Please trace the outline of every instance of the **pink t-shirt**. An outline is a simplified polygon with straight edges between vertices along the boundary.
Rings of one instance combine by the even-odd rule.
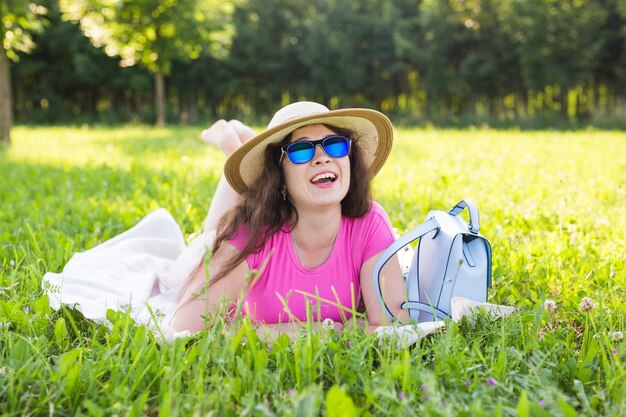
[[[363,263],[389,246],[395,240],[386,211],[377,203],[373,201],[371,210],[362,218],[352,218],[342,217],[340,227],[335,244],[329,257],[324,264],[314,269],[306,268],[300,263],[293,244],[291,233],[280,231],[271,236],[261,251],[247,256],[246,260],[251,270],[259,270],[267,258],[267,265],[255,283],[248,291],[244,300],[244,312],[250,316],[254,322],[270,324],[293,321],[292,316],[303,321],[307,318],[307,300],[310,305],[312,319],[319,320],[329,318],[335,321],[342,321],[342,314],[337,306],[339,304],[349,309],[358,305],[360,297],[360,271]],[[240,232],[235,238],[229,241],[239,251],[245,246],[247,235]],[[343,311],[343,317],[347,319],[351,317],[350,311]]]

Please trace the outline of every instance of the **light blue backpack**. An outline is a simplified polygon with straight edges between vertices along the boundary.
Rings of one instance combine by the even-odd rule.
[[[413,255],[409,272],[404,276],[407,292],[407,301],[402,304],[402,308],[408,310],[412,320],[418,322],[440,320],[451,316],[451,299],[458,296],[485,303],[487,299],[487,288],[491,286],[491,247],[486,238],[479,234],[479,213],[475,204],[468,200],[462,200],[448,211],[430,211],[425,222],[398,239],[382,254],[375,267],[373,275],[375,291],[388,319],[393,320],[393,316],[384,301],[380,283],[381,279],[380,274],[382,268],[399,250],[419,238],[419,243]],[[469,224],[462,218],[458,216],[466,207],[469,211]]]

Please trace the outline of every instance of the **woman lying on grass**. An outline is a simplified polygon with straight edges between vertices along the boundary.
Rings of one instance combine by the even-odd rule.
[[[105,322],[108,310],[128,310],[137,322],[157,324],[161,333],[169,335],[200,331],[215,318],[230,318],[237,309],[257,324],[262,338],[271,340],[281,333],[290,335],[310,317],[316,327],[331,322],[340,331],[360,305],[364,305],[369,331],[383,324],[383,312],[373,288],[373,269],[380,255],[395,239],[384,208],[371,200],[370,181],[383,165],[392,147],[393,133],[390,121],[381,113],[366,109],[348,109],[331,111],[318,103],[298,102],[277,111],[267,130],[258,135],[238,121],[219,121],[201,134],[204,140],[218,146],[229,156],[208,213],[204,233],[187,246],[179,225],[165,209],[158,209],[147,215],[134,227],[93,248],[74,255],[60,273],[47,272],[42,281],[54,309],[67,305],[77,307],[86,318]],[[409,317],[400,307],[405,300],[405,289],[399,263],[394,256],[382,271],[383,294],[395,317],[404,323]],[[227,312],[219,308],[224,298],[230,303]],[[205,271],[206,249],[212,254]]]
[[[175,330],[196,332],[205,328],[206,318],[216,312],[223,297],[234,301],[243,293],[242,309],[267,337],[282,333],[291,334],[307,316],[307,302],[316,326],[331,319],[336,330],[341,330],[362,299],[370,330],[383,324],[384,316],[373,289],[372,273],[379,256],[395,239],[385,210],[371,199],[370,181],[383,165],[391,149],[394,134],[390,121],[381,113],[366,109],[348,109],[331,111],[316,102],[296,102],[278,111],[270,122],[267,130],[255,136],[251,129],[237,121],[219,121],[201,134],[204,141],[217,145],[229,156],[224,171],[226,180],[220,181],[207,216],[205,235],[212,254],[206,274],[204,260],[200,260],[189,277],[171,325]],[[399,262],[388,262],[383,272],[385,298],[396,318],[406,322],[407,316],[400,307],[406,296]],[[246,283],[253,271],[258,271],[253,283]]]

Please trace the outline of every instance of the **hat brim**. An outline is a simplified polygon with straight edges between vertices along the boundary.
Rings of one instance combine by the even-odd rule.
[[[262,174],[263,166],[264,151],[268,144],[280,142],[289,134],[300,127],[313,124],[328,124],[339,127],[347,128],[355,132],[356,137],[352,138],[362,151],[365,163],[373,177],[379,172],[389,155],[393,142],[393,128],[389,119],[383,114],[377,111],[368,109],[342,109],[309,115],[292,119],[266,130],[242,145],[227,159],[224,169],[224,173],[229,183],[235,191],[241,194]]]

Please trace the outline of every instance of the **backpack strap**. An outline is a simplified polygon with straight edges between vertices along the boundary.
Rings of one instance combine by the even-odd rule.
[[[453,216],[456,216],[462,212],[464,208],[468,208],[469,212],[469,228],[472,233],[477,234],[480,229],[479,212],[477,206],[470,200],[462,200],[449,210],[448,213]]]
[[[435,307],[431,305],[420,302],[412,301],[407,301],[402,304],[402,309],[411,310],[418,310],[426,312],[431,314],[441,320],[446,317],[450,317],[451,316],[442,310]]]
[[[394,320],[394,316],[388,308],[383,299],[383,296],[380,284],[380,274],[381,270],[388,260],[393,256],[401,249],[408,244],[430,232],[439,228],[439,224],[435,218],[433,216],[425,222],[399,238],[382,253],[375,266],[373,274],[373,280],[375,292],[379,302],[383,306],[383,310],[388,319],[392,321]],[[429,305],[429,309],[428,312],[433,312]]]

